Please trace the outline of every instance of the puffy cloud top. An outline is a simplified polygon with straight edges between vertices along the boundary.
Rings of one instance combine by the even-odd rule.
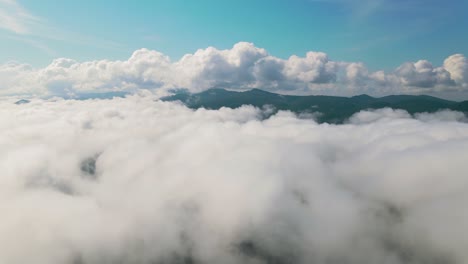
[[[464,88],[468,88],[468,62],[466,58],[461,54],[456,54],[447,58],[444,62],[444,67],[450,74],[452,79],[460,86]]]
[[[402,84],[406,86],[418,87],[425,88],[431,88],[437,85],[452,85],[454,80],[451,77],[450,72],[445,69],[441,67],[435,69],[429,61],[425,60],[421,60],[413,64],[409,62],[402,65],[396,70],[397,76],[399,76]]]
[[[297,56],[291,56],[285,63],[285,70],[284,72],[288,79],[294,80],[303,83],[327,83],[335,81],[336,78],[337,66],[335,62],[330,62],[327,55],[321,52],[308,52],[305,58],[301,58]]]
[[[468,61],[462,54],[456,54],[447,58],[442,66],[436,68],[428,61],[406,62],[392,72],[370,72],[363,63],[353,62],[332,61],[324,52],[309,52],[303,57],[294,55],[285,60],[272,56],[264,49],[256,47],[251,43],[241,42],[234,45],[231,49],[221,50],[212,47],[198,50],[192,54],[187,54],[177,61],[171,61],[169,57],[159,52],[146,49],[136,50],[127,61],[112,61],[106,60],[82,62],[61,58],[55,60],[45,68],[35,69],[28,65],[13,63],[0,65],[0,80],[3,84],[0,94],[36,94],[63,95],[84,92],[130,91],[145,89],[162,91],[172,88],[186,88],[192,91],[200,91],[214,87],[220,87],[232,89],[245,89],[257,87],[274,91],[293,93],[305,93],[350,94],[367,93],[378,95],[393,93],[425,93],[453,91],[468,91]]]

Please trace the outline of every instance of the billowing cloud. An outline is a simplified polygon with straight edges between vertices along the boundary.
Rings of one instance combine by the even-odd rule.
[[[56,99],[47,101],[34,99],[29,103],[15,105],[12,99],[2,98],[0,105],[0,263],[16,264],[191,263],[385,263],[399,264],[420,263],[466,263],[468,238],[468,183],[467,172],[468,124],[461,122],[464,114],[448,111],[411,117],[407,112],[385,109],[373,112],[360,112],[343,125],[318,124],[312,120],[298,118],[290,112],[281,112],[265,120],[261,120],[262,110],[247,106],[237,109],[191,110],[179,104],[157,101],[152,94],[124,98],[80,101]],[[66,69],[80,65],[70,61],[56,61],[56,67]],[[94,68],[103,69],[105,62],[96,62]],[[104,69],[109,74],[120,67]]]
[[[186,55],[179,61],[175,63],[175,72],[182,74],[182,82],[175,85],[191,88],[196,90],[203,89],[210,87],[226,87],[228,88],[245,87],[255,82],[254,69],[257,62],[268,55],[265,50],[256,47],[250,43],[241,42],[234,45],[232,49],[228,50],[219,50],[212,47],[203,50],[201,49],[193,54]]]
[[[415,87],[427,88],[431,88],[439,84],[444,85],[452,85],[454,81],[451,77],[450,72],[443,68],[434,68],[432,64],[428,61],[425,60],[421,60],[415,63],[406,63],[400,66],[396,71],[398,77],[400,77],[401,83],[406,86]]]
[[[444,68],[450,73],[451,77],[457,84],[463,88],[467,88],[468,86],[468,62],[466,58],[461,54],[456,54],[447,58],[444,62]]]
[[[367,93],[378,96],[393,93],[429,93],[453,91],[468,92],[468,64],[466,58],[460,54],[453,55],[446,59],[443,66],[435,67],[428,61],[406,62],[393,71],[387,72],[381,71],[371,72],[363,63],[335,61],[331,60],[327,54],[320,52],[307,52],[304,57],[294,55],[286,59],[276,58],[264,49],[256,47],[251,43],[241,42],[234,45],[231,49],[221,50],[211,47],[199,50],[192,54],[187,54],[177,61],[171,61],[169,57],[159,52],[146,49],[136,50],[127,61],[114,61],[106,60],[82,62],[62,58],[54,60],[49,66],[35,70],[31,66],[15,63],[8,63],[0,66],[0,80],[3,84],[0,94],[13,94],[30,93],[56,95],[71,95],[82,92],[132,91],[143,89],[159,91],[176,88],[185,88],[195,92],[215,87],[234,89],[262,88],[272,91],[292,93],[322,93],[340,95]]]
[[[305,58],[301,58],[297,56],[291,56],[285,63],[285,74],[289,79],[303,83],[329,83],[335,81],[336,77],[337,69],[337,63],[329,61],[328,57],[325,53],[319,52],[308,52]]]

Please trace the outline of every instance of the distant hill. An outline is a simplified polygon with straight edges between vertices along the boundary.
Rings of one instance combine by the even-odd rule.
[[[16,105],[26,104],[30,103],[30,101],[26,99],[22,99],[15,102]]]
[[[318,122],[341,123],[358,111],[369,109],[377,109],[387,107],[395,109],[402,109],[407,111],[411,114],[422,112],[434,112],[445,109],[455,110],[468,113],[468,101],[458,102],[451,101],[424,95],[415,96],[409,95],[394,95],[377,98],[366,95],[361,95],[350,97],[326,96],[302,96],[282,95],[264,91],[259,89],[254,89],[243,92],[237,92],[214,88],[199,93],[193,94],[183,91],[178,92],[171,96],[162,98],[163,101],[180,101],[192,109],[202,108],[213,109],[218,109],[222,107],[237,108],[243,105],[252,105],[258,107],[262,107],[266,105],[271,105],[277,110],[289,110],[296,113],[311,112],[321,112]]]

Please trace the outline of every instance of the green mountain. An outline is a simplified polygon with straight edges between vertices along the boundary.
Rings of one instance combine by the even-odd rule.
[[[326,96],[302,96],[282,95],[264,91],[259,89],[254,89],[243,92],[228,91],[223,89],[218,89],[214,88],[198,93],[194,94],[183,91],[176,92],[174,95],[162,98],[163,101],[180,101],[190,108],[195,109],[201,108],[214,109],[218,109],[222,107],[236,108],[245,105],[252,105],[258,107],[262,107],[266,105],[273,106],[276,110],[288,110],[297,113],[305,113],[321,112],[318,122],[337,123],[341,123],[357,112],[368,109],[376,109],[388,107],[395,109],[402,109],[407,111],[411,114],[422,112],[434,112],[445,109],[454,110],[468,113],[468,101],[458,102],[450,101],[434,97],[423,95],[416,96],[408,95],[394,95],[377,98],[366,95],[361,95],[350,97]]]

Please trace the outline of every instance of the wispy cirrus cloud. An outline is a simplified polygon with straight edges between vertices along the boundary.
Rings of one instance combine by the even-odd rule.
[[[447,19],[453,12],[456,8],[460,7],[459,4],[448,5],[436,0],[411,0],[407,1],[395,0],[362,0],[358,1],[350,0],[309,0],[309,2],[315,3],[319,3],[342,6],[346,11],[353,24],[359,25],[363,23],[367,23],[375,18],[379,19],[388,17],[393,18],[399,18],[394,21],[410,21],[418,26],[422,29],[424,26],[428,27],[428,21],[433,21],[437,20],[440,24],[442,18]],[[405,28],[400,28],[400,30],[405,30]]]
[[[363,19],[373,14],[385,6],[389,2],[386,0],[364,0],[360,1],[346,0],[308,0],[311,2],[319,2],[324,3],[335,4],[346,5],[351,10],[350,15],[355,19]]]
[[[32,28],[44,22],[42,19],[32,14],[22,6],[18,2],[14,0],[0,0],[0,28],[16,34],[24,35],[31,34]]]
[[[4,37],[25,43],[36,49],[54,57],[58,56],[56,51],[50,47],[50,42],[64,42],[83,46],[106,47],[104,48],[118,49],[122,48],[122,45],[113,41],[101,39],[97,37],[70,31],[56,26],[46,19],[40,16],[34,14],[22,5],[17,0],[0,0],[0,28],[5,31]]]

